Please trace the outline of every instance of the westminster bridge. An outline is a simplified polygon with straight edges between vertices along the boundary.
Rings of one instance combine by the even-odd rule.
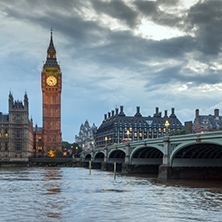
[[[218,132],[213,132],[201,134],[189,134],[177,136],[168,136],[156,139],[149,139],[124,143],[91,150],[84,151],[82,155],[86,164],[90,161],[92,168],[100,168],[103,170],[112,170],[115,161],[117,164],[117,169],[122,171],[124,173],[157,173],[159,178],[222,178],[222,131],[216,131]]]

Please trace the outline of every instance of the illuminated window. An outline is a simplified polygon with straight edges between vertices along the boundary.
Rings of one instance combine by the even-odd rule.
[[[132,127],[130,127],[129,130],[132,131]]]
[[[159,132],[161,132],[161,128],[159,128]]]
[[[136,136],[134,137],[137,137],[137,133],[133,134]]]
[[[7,139],[8,135],[8,129],[5,129],[5,136]]]
[[[38,146],[38,150],[42,150],[42,146]]]
[[[165,131],[163,132],[166,132],[166,128],[162,129]]]
[[[139,136],[142,137],[142,133],[139,133]]]
[[[1,134],[0,132],[0,136],[1,138]]]

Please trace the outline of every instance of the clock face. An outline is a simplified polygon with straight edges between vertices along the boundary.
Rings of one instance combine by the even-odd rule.
[[[55,86],[57,83],[57,79],[53,76],[49,76],[46,80],[47,85],[51,86]]]

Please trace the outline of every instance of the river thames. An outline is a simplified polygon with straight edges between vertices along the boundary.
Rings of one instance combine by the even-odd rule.
[[[0,221],[20,221],[24,222],[41,221],[79,221],[83,222],[98,221],[138,221],[149,221],[153,222],[158,221],[170,222],[207,221],[222,221],[222,181],[196,180],[161,180],[147,176],[127,176],[118,174],[115,181],[112,173],[93,169],[90,176],[89,170],[84,168],[50,168],[32,167],[30,168],[0,168]]]

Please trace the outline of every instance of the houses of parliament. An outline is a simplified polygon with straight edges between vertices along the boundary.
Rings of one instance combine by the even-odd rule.
[[[42,102],[43,118],[42,122],[43,127],[33,126],[33,120],[29,118],[29,102],[27,93],[25,93],[23,101],[16,100],[10,91],[8,102],[9,107],[8,114],[4,114],[0,111],[0,159],[8,161],[27,161],[29,157],[33,156],[36,157],[43,157],[47,156],[49,151],[58,149],[61,150],[62,146],[61,121],[61,102],[62,80],[62,74],[56,56],[56,52],[53,41],[53,34],[51,30],[51,37],[47,53],[47,57],[42,69],[41,76]]]

